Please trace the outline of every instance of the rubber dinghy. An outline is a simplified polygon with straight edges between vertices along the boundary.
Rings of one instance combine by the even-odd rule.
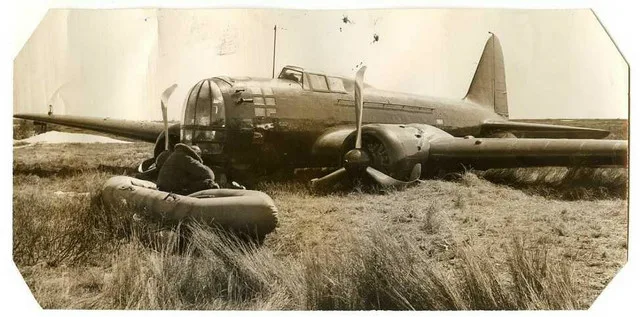
[[[142,210],[154,213],[167,220],[177,221],[190,217],[211,224],[216,224],[222,227],[262,237],[276,228],[277,224],[277,209],[273,201],[267,194],[257,191],[229,189],[212,189],[201,191],[185,196],[159,191],[155,183],[126,176],[115,176],[107,181],[102,190],[102,200],[106,207],[118,207],[127,206],[136,210]]]

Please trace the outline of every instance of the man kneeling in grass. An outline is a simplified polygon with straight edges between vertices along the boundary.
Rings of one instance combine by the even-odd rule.
[[[201,149],[197,146],[191,146],[181,143],[175,145],[174,150],[161,165],[157,183],[159,190],[184,195],[188,195],[195,192],[208,189],[220,188],[218,184],[214,182],[215,178],[214,172],[208,166],[204,165],[201,156]]]

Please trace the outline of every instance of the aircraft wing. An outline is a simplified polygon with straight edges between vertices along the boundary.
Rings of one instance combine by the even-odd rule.
[[[122,120],[106,118],[96,118],[79,116],[59,115],[25,114],[15,114],[14,117],[17,118],[31,120],[39,122],[50,123],[79,128],[96,131],[147,142],[155,142],[159,134],[163,132],[164,128],[163,123],[157,122],[145,122],[126,120]]]
[[[627,166],[628,142],[623,140],[554,139],[480,138],[440,138],[430,142],[428,164],[446,168],[446,167],[465,166],[477,169],[521,167],[548,166],[587,166],[591,167],[612,166]]]
[[[481,127],[483,135],[487,135],[499,131],[511,132],[516,136],[520,138],[556,138],[579,139],[601,139],[606,137],[611,133],[606,130],[579,127],[545,124],[531,123],[508,121],[485,121]]]

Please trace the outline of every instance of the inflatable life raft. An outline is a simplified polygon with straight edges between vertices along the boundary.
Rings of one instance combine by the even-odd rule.
[[[258,191],[229,189],[211,189],[197,192],[187,196],[178,195],[158,190],[155,183],[126,176],[115,176],[107,181],[102,190],[102,200],[106,207],[119,207],[126,206],[135,210],[143,210],[152,213],[170,221],[177,221],[191,217],[209,224],[215,224],[225,228],[262,236],[274,230],[277,225],[277,209],[272,199],[266,194]]]

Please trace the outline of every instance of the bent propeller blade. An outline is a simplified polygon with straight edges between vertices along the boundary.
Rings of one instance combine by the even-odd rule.
[[[421,165],[419,162],[418,164],[414,165],[414,166],[411,173],[409,179],[410,179],[409,183],[414,182],[418,180],[422,174]]]
[[[346,169],[343,167],[327,175],[320,178],[316,178],[311,180],[311,189],[316,190],[320,188],[325,188],[339,181],[344,177],[346,173]]]
[[[414,167],[411,174],[412,179],[406,182],[404,181],[398,180],[375,169],[376,168],[368,167],[366,169],[367,174],[372,177],[375,181],[384,187],[391,187],[399,189],[403,189],[410,185],[415,183],[419,178],[421,170],[421,164],[417,163]]]
[[[362,66],[357,72],[356,74],[354,90],[355,97],[356,123],[356,139],[355,148],[360,150],[361,146],[362,123],[363,103],[363,97],[362,93],[364,89],[363,79],[367,66]]]
[[[161,96],[161,103],[166,106],[170,97],[173,93],[177,87],[177,84],[174,84],[169,87],[165,89]]]
[[[165,150],[169,150],[169,146],[168,125],[167,105],[170,97],[173,93],[177,86],[177,84],[174,84],[169,87],[165,89],[161,96],[161,108],[163,116],[164,129],[165,139]]]

